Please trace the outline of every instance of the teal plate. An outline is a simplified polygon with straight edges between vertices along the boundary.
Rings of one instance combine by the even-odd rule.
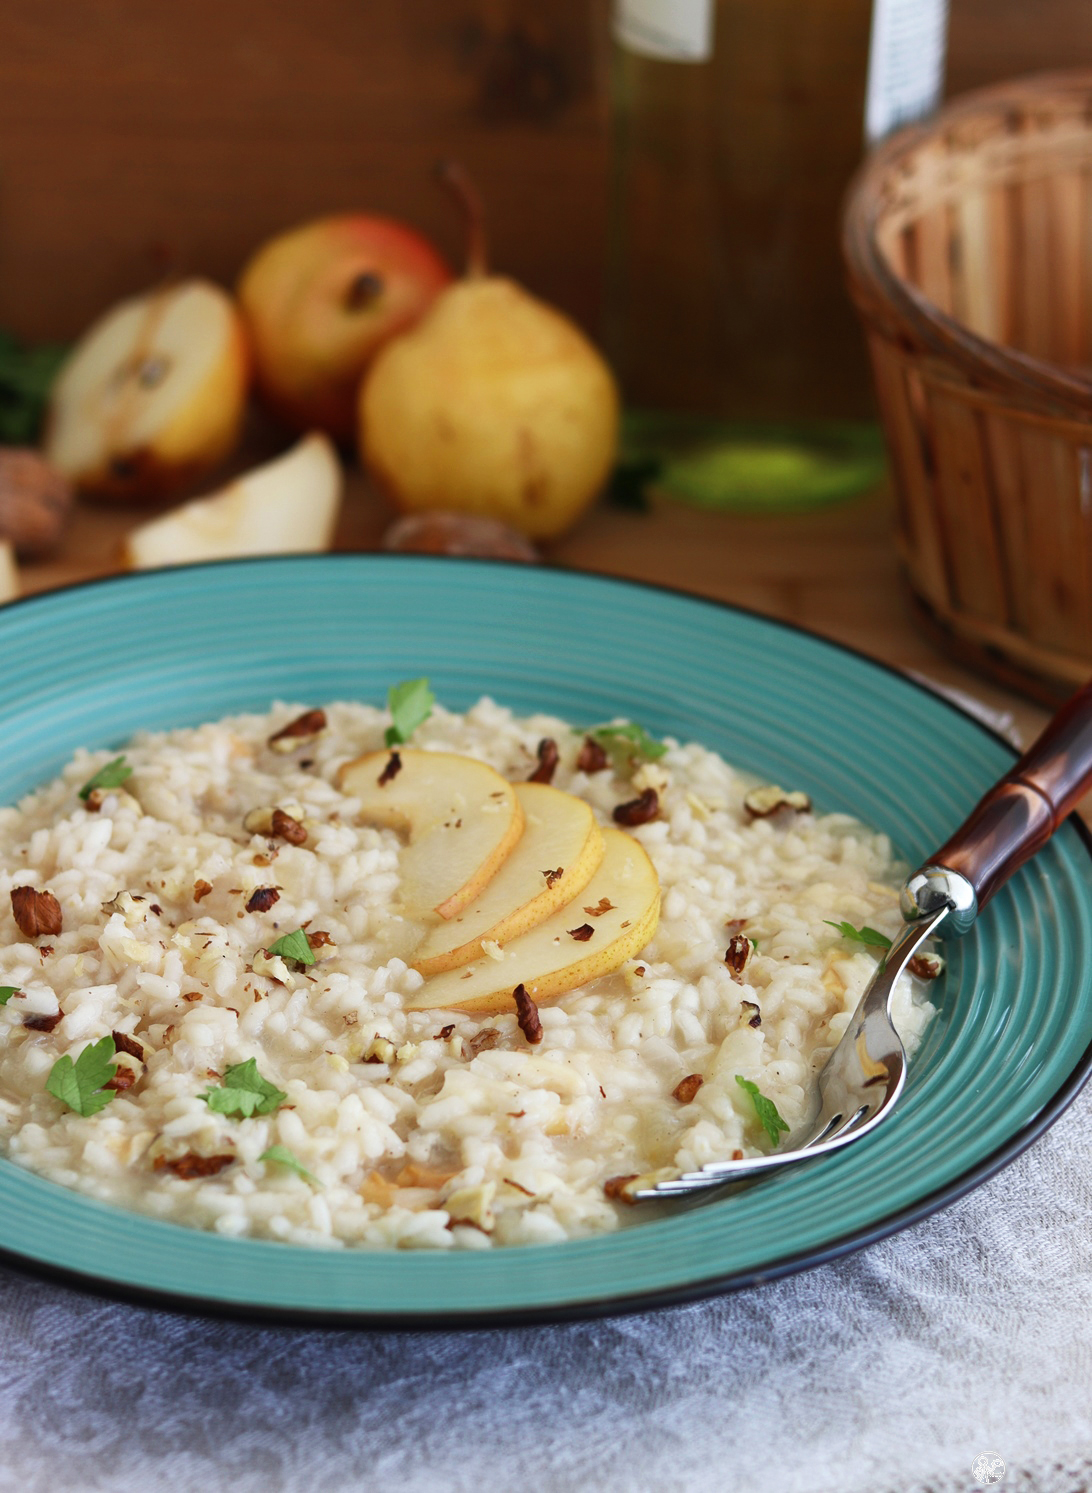
[[[169,728],[267,706],[275,696],[314,704],[339,697],[381,702],[391,681],[426,673],[443,704],[462,710],[484,692],[520,711],[547,710],[578,722],[629,715],[657,733],[698,740],[761,776],[810,791],[820,809],[848,811],[889,833],[901,854],[916,863],[946,838],[984,789],[1011,765],[1012,751],[967,716],[883,666],[794,629],[692,597],[584,574],[419,557],[339,556],[253,561],[130,576],[30,599],[0,611],[0,804],[53,776],[77,746],[116,747],[138,728]],[[1086,1079],[1092,1062],[1092,881],[1085,832],[1073,821],[1002,891],[952,957],[932,1024],[895,1115],[873,1135],[843,1152],[773,1176],[745,1192],[642,1221],[611,1235],[546,1247],[451,1253],[308,1249],[197,1232],[100,1204],[0,1160],[0,1250],[10,1262],[96,1289],[177,1307],[312,1322],[426,1326],[555,1319],[679,1301],[774,1277],[833,1257],[886,1235],[952,1200],[1008,1162],[1058,1115]]]

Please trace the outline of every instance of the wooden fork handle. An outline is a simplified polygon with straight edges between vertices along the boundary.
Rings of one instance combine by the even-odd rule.
[[[1043,846],[1092,785],[1092,681],[1063,705],[1034,743],[1007,774],[987,792],[964,823],[936,853],[931,862],[961,873],[974,885],[980,909],[1011,875]]]

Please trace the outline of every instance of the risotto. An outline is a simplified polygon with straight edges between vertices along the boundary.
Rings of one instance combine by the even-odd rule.
[[[183,1225],[314,1246],[486,1248],[587,1236],[648,1215],[620,1198],[618,1179],[765,1151],[780,1137],[763,1127],[757,1091],[791,1129],[807,1116],[819,1070],[873,973],[878,951],[830,925],[896,932],[899,871],[886,838],[845,815],[813,812],[804,794],[744,802],[757,785],[701,745],[671,742],[655,761],[621,737],[589,756],[583,735],[548,715],[520,718],[487,698],[462,715],[437,708],[413,736],[413,748],[466,754],[523,783],[548,759],[553,785],[586,801],[605,827],[621,803],[652,803],[655,816],[627,827],[654,864],[663,896],[658,930],[622,967],[537,1007],[538,1032],[516,1007],[492,1015],[408,1007],[425,982],[411,963],[421,932],[400,903],[400,833],[360,822],[359,802],[336,786],[345,762],[383,748],[388,712],[348,702],[305,713],[295,735],[270,740],[302,717],[300,703],[132,740],[120,762],[111,753],[79,752],[56,781],[0,813],[0,1133],[9,1158],[64,1186]],[[919,981],[905,975],[895,990],[894,1020],[911,1051],[932,1012]]]

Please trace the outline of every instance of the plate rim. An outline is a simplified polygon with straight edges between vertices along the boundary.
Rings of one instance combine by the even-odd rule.
[[[890,1237],[955,1202],[996,1175],[1032,1146],[1066,1111],[1092,1076],[1092,1041],[1048,1100],[1023,1126],[986,1157],[918,1201],[870,1225],[851,1230],[822,1245],[779,1256],[766,1265],[705,1276],[681,1285],[531,1307],[480,1308],[458,1313],[429,1310],[417,1314],[405,1309],[389,1313],[348,1308],[322,1309],[210,1298],[129,1283],[41,1260],[0,1245],[0,1264],[17,1272],[118,1301],[193,1317],[254,1321],[300,1328],[358,1328],[391,1331],[464,1330],[543,1325],[660,1310],[754,1287],[831,1263]],[[943,693],[891,663],[799,623],[673,585],[565,566],[541,568],[634,590],[669,595],[762,622],[847,655],[897,678],[974,726],[1016,760],[1020,754],[1001,733]],[[523,563],[499,559],[376,551],[339,551],[240,557],[161,568],[176,573],[214,571],[308,562],[371,560],[438,564],[466,569],[482,566],[518,572],[528,569]],[[0,610],[0,617],[17,609],[101,587],[148,579],[155,571],[133,570],[76,581],[16,598]],[[1092,862],[1092,832],[1074,811],[1067,819]]]

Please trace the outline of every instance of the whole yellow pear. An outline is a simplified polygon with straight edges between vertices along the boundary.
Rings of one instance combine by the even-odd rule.
[[[442,290],[419,324],[381,350],[360,391],[360,441],[363,461],[400,510],[449,509],[499,518],[536,540],[553,538],[571,526],[602,488],[616,456],[620,399],[609,366],[573,322],[508,279],[490,275],[473,275]]]

